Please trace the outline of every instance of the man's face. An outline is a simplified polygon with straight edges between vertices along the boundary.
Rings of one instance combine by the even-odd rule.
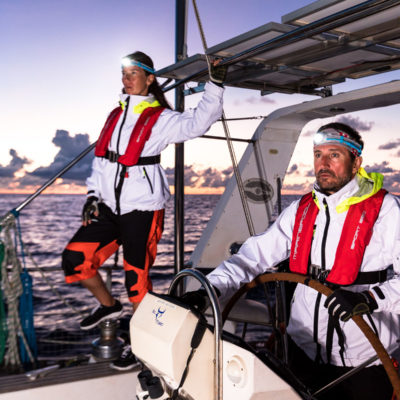
[[[348,183],[354,177],[361,165],[362,157],[357,157],[353,160],[348,150],[344,146],[331,144],[325,144],[314,147],[314,167],[317,184],[323,193],[330,195],[338,191]]]

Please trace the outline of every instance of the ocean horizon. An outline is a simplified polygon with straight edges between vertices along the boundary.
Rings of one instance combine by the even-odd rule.
[[[96,300],[78,283],[66,284],[61,267],[61,254],[64,248],[81,223],[81,210],[86,198],[85,195],[46,194],[35,199],[20,212],[19,219],[22,240],[24,244],[24,258],[19,248],[22,267],[26,266],[33,280],[33,300],[35,316],[35,328],[39,338],[61,337],[65,340],[66,335],[82,335],[79,329],[80,313],[89,311],[97,305]],[[184,263],[187,263],[221,195],[185,195]],[[166,293],[174,274],[174,202],[172,197],[166,206],[164,230],[163,235],[159,243],[155,264],[150,271],[154,292]],[[116,269],[114,256],[110,257],[99,270],[105,280],[108,270],[112,270],[112,294],[122,302],[126,315],[130,316],[131,308],[125,289],[121,255],[119,255]],[[4,215],[23,202],[27,196],[19,194],[1,194],[0,199],[0,214]],[[282,209],[299,196],[284,196],[282,198]]]

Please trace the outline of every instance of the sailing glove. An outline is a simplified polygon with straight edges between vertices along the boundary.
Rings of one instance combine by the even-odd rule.
[[[367,313],[371,313],[378,308],[377,303],[369,291],[358,292],[354,292],[340,288],[336,290],[329,296],[327,298],[324,304],[331,316],[342,321],[348,321],[353,316]]]
[[[85,226],[91,223],[93,216],[98,216],[99,214],[98,199],[96,196],[89,196],[86,201],[86,202],[83,207],[82,214],[82,224]]]
[[[210,65],[210,79],[211,81],[219,86],[222,86],[226,79],[228,67],[227,65],[219,65],[218,62],[215,62]]]
[[[206,290],[202,289],[198,289],[200,290],[186,292],[180,297],[180,301],[181,301],[185,304],[195,309],[200,312],[204,312],[208,307],[210,303]]]

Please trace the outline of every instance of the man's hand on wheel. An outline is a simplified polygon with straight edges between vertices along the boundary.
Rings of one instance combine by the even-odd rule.
[[[369,291],[355,292],[339,288],[332,293],[325,301],[324,306],[327,308],[330,315],[342,321],[348,321],[353,316],[368,313],[372,313],[378,306],[373,296]]]

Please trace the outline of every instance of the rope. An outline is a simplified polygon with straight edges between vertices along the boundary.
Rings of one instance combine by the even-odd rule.
[[[8,335],[7,339],[6,350],[4,357],[4,366],[12,370],[16,370],[21,369],[22,365],[19,353],[18,338],[21,340],[26,350],[29,361],[33,363],[35,360],[28,343],[22,328],[19,315],[19,299],[23,292],[23,288],[21,280],[21,274],[22,270],[13,241],[12,232],[16,233],[15,215],[11,214],[2,220],[2,224],[4,239],[4,243],[5,249],[3,261],[1,265],[2,290],[4,295],[4,299],[7,304],[8,313],[7,318]]]
[[[237,161],[234,150],[228,126],[226,119],[224,110],[223,109],[221,120],[226,138],[227,143],[235,176],[246,220],[250,235],[251,236],[255,236],[255,231],[244,189],[242,179],[238,168]],[[199,13],[197,6],[196,0],[192,0],[195,14],[201,38],[205,55],[210,76],[211,76],[211,65],[209,57],[207,53],[207,46],[204,32]]]
[[[29,274],[26,268],[25,255],[20,222],[19,213],[16,214],[16,221],[17,233],[21,256],[23,264],[23,271],[20,276],[23,291],[19,300],[19,316],[22,328],[28,343],[30,350],[36,359],[37,354],[37,347],[36,336],[34,326],[34,316],[32,290],[32,278]],[[23,364],[31,360],[30,359],[26,349],[24,343],[20,341],[20,357]]]
[[[5,308],[5,303],[4,305],[2,290],[0,290],[0,365],[3,361],[3,360],[5,352],[7,336],[7,324]],[[1,240],[0,243],[0,265],[2,264],[4,257],[4,244]],[[0,270],[0,283],[2,274],[1,271],[1,267]]]

